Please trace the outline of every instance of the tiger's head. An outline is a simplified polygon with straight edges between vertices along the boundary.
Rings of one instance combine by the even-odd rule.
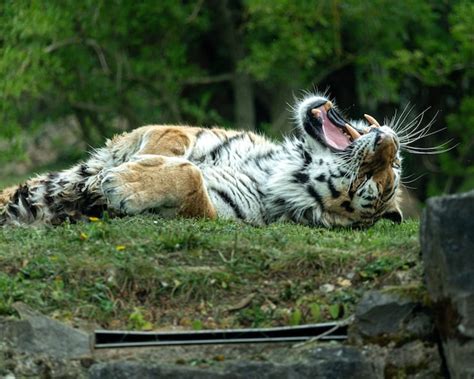
[[[312,95],[307,97],[296,105],[296,119],[301,132],[305,150],[309,152],[314,160],[322,162],[328,167],[314,166],[315,179],[321,179],[321,185],[314,186],[324,211],[321,215],[323,224],[350,225],[370,225],[384,217],[398,223],[402,222],[402,214],[399,208],[401,168],[400,142],[394,130],[387,125],[381,125],[371,116],[365,115],[366,121],[346,121],[332,102],[325,97]]]

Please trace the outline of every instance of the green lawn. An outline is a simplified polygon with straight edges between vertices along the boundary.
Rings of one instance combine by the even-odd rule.
[[[53,228],[0,228],[0,314],[14,314],[12,303],[22,301],[48,315],[74,323],[83,320],[93,321],[99,326],[110,328],[156,329],[174,326],[197,329],[202,328],[284,325],[344,318],[353,311],[354,305],[366,289],[384,285],[399,284],[400,280],[418,283],[421,275],[417,222],[409,221],[397,226],[385,220],[369,230],[327,230],[288,224],[277,224],[260,228],[225,221],[185,220],[164,221],[152,215],[111,220],[93,220],[89,223],[69,224]]]

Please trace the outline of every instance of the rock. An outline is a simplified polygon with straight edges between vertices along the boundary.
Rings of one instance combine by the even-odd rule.
[[[163,378],[173,379],[186,378],[192,379],[219,378],[223,378],[222,374],[203,369],[164,365],[149,363],[126,361],[115,362],[94,364],[89,371],[89,378],[92,379],[127,379],[138,378],[142,379]]]
[[[469,306],[474,297],[474,190],[465,194],[439,197],[429,199],[423,215],[421,230],[421,243],[424,262],[426,271],[428,288],[432,297],[437,300],[443,299],[449,294],[459,295],[459,291],[463,291],[463,296],[467,301],[462,308],[466,330],[474,338],[474,312],[470,318],[467,313]]]
[[[308,350],[305,355],[306,356],[307,378],[368,378],[383,378],[383,364],[382,360],[366,357],[361,350],[354,347],[337,345],[335,346],[321,346]],[[300,378],[297,374],[294,378]],[[295,356],[292,360],[296,360]]]
[[[0,340],[6,340],[12,348],[18,351],[33,354],[43,354],[51,357],[62,358],[80,358],[91,354],[89,343],[89,335],[83,332],[41,315],[31,310],[21,309],[22,305],[19,310],[20,315],[26,319],[16,320],[8,319],[0,320]]]
[[[413,316],[407,321],[404,327],[406,334],[414,338],[419,338],[419,339],[432,341],[434,338],[436,332],[435,331],[434,322],[431,314],[428,314],[427,310],[422,309],[414,312]]]
[[[369,291],[364,294],[362,299],[356,308],[355,317],[354,328],[364,337],[374,338],[378,337],[391,336],[398,334],[403,330],[403,324],[409,320],[417,304],[411,299],[392,293],[386,293],[379,291]]]
[[[73,378],[78,379],[83,378],[87,378],[87,370],[80,366],[79,360],[70,360],[45,356],[44,354],[35,354],[22,352],[13,349],[4,342],[0,342],[0,378],[55,378]]]
[[[414,377],[441,378],[441,358],[439,354],[437,345],[433,344],[424,343],[418,340],[406,344],[398,348],[391,350],[387,356],[385,370],[385,377],[406,377],[408,373],[416,373]]]
[[[436,323],[442,339],[449,372],[453,378],[463,378],[474,377],[474,224],[474,190],[463,194],[446,196],[429,199],[422,218],[421,235],[421,244],[426,276],[426,282],[431,299],[434,303]]]
[[[423,341],[433,341],[435,337],[434,324],[429,309],[420,301],[423,293],[419,288],[408,286],[394,286],[377,291],[368,291],[364,295],[356,308],[354,323],[349,329],[349,340],[359,345],[367,342],[385,345],[391,342],[399,344],[419,339]]]
[[[138,362],[115,362],[94,364],[89,371],[90,378],[112,379],[129,378],[156,378],[160,377],[173,378],[208,378],[212,379],[225,378],[245,379],[250,378],[303,378],[318,378],[333,379],[350,377],[364,379],[383,378],[383,364],[367,358],[359,351],[353,347],[323,345],[303,352],[297,351],[282,361],[242,361],[235,363],[227,363],[217,367],[199,369],[174,365],[147,364]]]
[[[331,284],[327,283],[328,284],[324,284],[319,287],[319,290],[325,293],[329,293],[334,291],[335,290],[335,286]]]

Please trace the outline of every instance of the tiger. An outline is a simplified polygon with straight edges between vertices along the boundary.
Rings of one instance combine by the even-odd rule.
[[[106,213],[115,217],[153,213],[164,218],[218,218],[236,220],[260,227],[275,222],[290,222],[317,227],[368,227],[384,217],[399,224],[403,218],[400,208],[400,190],[401,166],[400,142],[396,132],[388,125],[382,125],[372,116],[364,114],[365,120],[346,120],[338,109],[334,100],[323,94],[311,93],[296,101],[292,111],[297,132],[278,142],[254,132],[178,125],[148,125],[120,134],[106,141],[105,146],[92,151],[87,159],[65,170],[38,175],[17,186],[9,187],[0,192],[0,225],[57,225],[66,221],[73,222],[92,217],[101,217]]]

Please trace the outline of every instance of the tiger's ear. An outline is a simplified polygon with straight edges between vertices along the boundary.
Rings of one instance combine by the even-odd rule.
[[[396,207],[393,208],[388,210],[382,215],[382,219],[386,219],[390,220],[395,223],[400,224],[403,220],[403,216],[401,211],[400,208]]]

